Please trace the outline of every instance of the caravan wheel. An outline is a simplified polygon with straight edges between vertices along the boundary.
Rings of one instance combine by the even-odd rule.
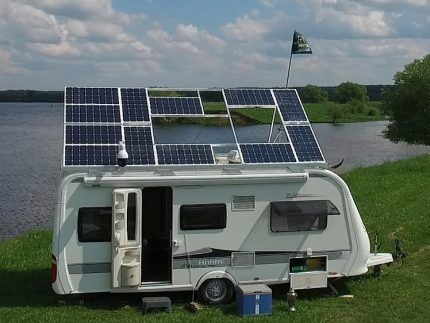
[[[226,279],[209,279],[200,287],[199,292],[202,301],[207,304],[211,304],[215,305],[228,303],[231,299],[233,295],[233,287],[230,281]]]

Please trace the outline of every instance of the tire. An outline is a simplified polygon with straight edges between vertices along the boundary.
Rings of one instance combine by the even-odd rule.
[[[205,281],[199,289],[199,295],[202,302],[206,304],[215,305],[225,304],[231,301],[233,294],[233,286],[231,282],[227,279],[210,279]]]

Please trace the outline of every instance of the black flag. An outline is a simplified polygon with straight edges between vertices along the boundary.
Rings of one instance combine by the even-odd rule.
[[[294,31],[292,48],[291,51],[292,54],[312,54],[312,50],[309,44],[303,36],[303,35],[295,31]]]

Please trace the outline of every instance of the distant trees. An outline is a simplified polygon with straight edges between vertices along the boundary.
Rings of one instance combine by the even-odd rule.
[[[343,83],[342,83],[338,86],[337,87],[335,91],[335,98],[337,102],[341,103],[345,103],[349,102],[353,100],[356,100],[364,102],[368,100],[366,87],[355,83],[349,82],[345,82]]]
[[[421,59],[417,59],[405,66],[403,71],[397,72],[394,77],[394,87],[384,93],[383,107],[385,112],[390,118],[391,122],[388,127],[386,134],[389,139],[395,142],[402,141],[413,144],[423,144],[430,145],[430,54]]]
[[[328,95],[327,91],[323,90],[319,87],[314,85],[309,84],[300,90],[300,96],[303,102],[308,103],[318,103],[322,102],[327,101],[328,97]]]
[[[49,102],[53,103],[56,102],[64,102],[63,95],[63,91],[47,91],[25,90],[6,90],[4,91],[0,91],[0,102]]]

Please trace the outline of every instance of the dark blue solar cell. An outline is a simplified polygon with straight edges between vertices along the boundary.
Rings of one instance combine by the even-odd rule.
[[[275,105],[271,92],[267,89],[225,89],[224,91],[226,99],[228,105],[237,105],[254,106],[271,105]]]
[[[66,144],[118,144],[118,142],[122,140],[121,126],[97,126],[67,125],[66,128]]]
[[[117,123],[121,122],[120,115],[119,105],[66,105],[66,122],[87,123]]]
[[[203,110],[199,98],[172,97],[166,98],[155,97],[150,99],[151,114],[164,115],[178,115],[203,114]]]
[[[121,88],[121,97],[123,113],[123,120],[127,122],[128,121],[149,121],[149,111],[148,107],[146,89],[142,88]]]
[[[87,88],[71,87],[67,87],[66,90],[66,103],[83,104],[119,104],[118,95],[118,88]]]
[[[242,153],[243,158],[243,162],[249,164],[272,163],[281,163],[296,162],[296,160],[290,144],[240,144],[240,148]]]
[[[66,166],[90,166],[113,165],[117,165],[117,160],[116,158],[117,154],[117,146],[111,145],[66,145],[65,148],[65,158],[64,162]]]
[[[310,126],[287,126],[287,130],[291,139],[293,145],[298,159],[301,162],[324,161],[322,154],[315,137]]]
[[[306,115],[295,90],[273,90],[281,113],[283,117],[284,121],[307,121]]]
[[[157,145],[156,147],[158,160],[158,164],[163,165],[191,165],[210,164],[214,164],[214,161],[212,149],[210,145]]]

